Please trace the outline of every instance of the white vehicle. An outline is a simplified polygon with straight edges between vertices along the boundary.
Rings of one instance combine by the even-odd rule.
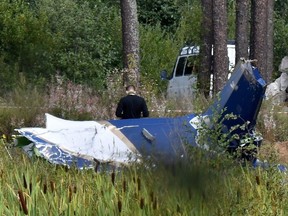
[[[168,78],[167,73],[164,69],[161,73],[161,78],[169,81],[167,91],[167,99],[180,98],[189,98],[193,97],[193,95],[196,89],[197,79],[197,75],[200,71],[199,70],[199,53],[200,51],[199,46],[186,46],[181,49],[178,58],[177,56],[176,62],[171,75]],[[228,43],[227,48],[229,60],[229,71],[233,71],[235,64],[235,43]],[[213,55],[213,49],[212,52]]]

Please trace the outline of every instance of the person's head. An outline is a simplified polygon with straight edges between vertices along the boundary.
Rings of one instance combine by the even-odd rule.
[[[126,88],[126,93],[129,94],[136,94],[136,89],[134,85],[128,85]]]

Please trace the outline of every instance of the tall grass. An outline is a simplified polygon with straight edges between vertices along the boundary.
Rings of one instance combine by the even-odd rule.
[[[0,167],[0,198],[1,202],[0,213],[2,215],[97,215],[231,215],[286,215],[288,210],[287,181],[286,176],[273,169],[255,169],[239,166],[229,159],[222,156],[212,160],[207,158],[203,153],[195,151],[189,163],[163,164],[157,164],[157,166],[145,166],[137,165],[125,168],[120,171],[110,171],[98,173],[92,170],[84,170],[80,171],[74,168],[68,169],[54,165],[40,159],[29,159],[16,149],[9,149],[13,159],[5,152],[3,142],[0,147],[1,156]]]
[[[274,167],[254,169],[248,166],[242,166],[224,155],[214,155],[212,159],[203,153],[201,149],[191,149],[189,153],[190,157],[187,163],[163,164],[152,164],[148,161],[141,165],[135,165],[119,170],[98,173],[93,170],[86,170],[80,171],[73,168],[69,169],[51,164],[38,158],[28,158],[18,149],[14,149],[10,144],[9,135],[14,134],[13,129],[24,126],[44,126],[44,112],[48,112],[68,118],[81,120],[88,119],[105,119],[114,117],[114,109],[118,100],[124,93],[116,72],[111,74],[110,80],[107,92],[94,92],[84,86],[74,84],[59,77],[45,92],[30,87],[26,84],[21,85],[12,93],[1,100],[0,129],[1,135],[5,134],[0,140],[0,215],[134,215],[284,215],[288,213],[287,178],[285,174],[281,173]],[[286,124],[285,115],[279,117],[273,115],[273,127],[267,132],[267,125],[263,120],[266,113],[272,114],[266,110],[268,106],[264,103],[258,118],[258,128],[267,140],[265,145],[271,145],[278,140],[287,140],[284,128]],[[150,109],[159,110],[151,115],[157,116],[175,116],[180,114],[166,110],[176,110],[181,108],[159,96],[149,95],[149,86],[144,89],[139,88],[139,93],[147,99]],[[196,106],[190,106],[194,111],[201,112],[205,103],[210,103],[198,97],[197,101],[202,101]],[[277,164],[277,158],[270,157],[272,151],[266,148],[265,156]]]
[[[272,100],[265,100],[261,108],[258,119],[257,125],[262,134],[266,137],[265,138],[271,141],[287,141],[288,139],[288,131],[287,129],[288,125],[287,104],[274,104]]]

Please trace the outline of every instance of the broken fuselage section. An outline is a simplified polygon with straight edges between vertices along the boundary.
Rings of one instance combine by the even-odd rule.
[[[172,161],[185,158],[186,150],[187,146],[199,147],[203,146],[198,141],[201,125],[203,123],[213,129],[215,122],[212,121],[213,117],[218,116],[217,123],[221,124],[221,133],[228,134],[231,138],[234,134],[238,134],[239,139],[230,140],[226,148],[230,151],[234,151],[243,144],[243,140],[249,139],[258,147],[262,140],[254,133],[258,113],[265,93],[266,83],[262,78],[257,68],[253,67],[250,62],[244,62],[240,61],[237,65],[230,78],[211,106],[204,112],[200,116],[193,113],[179,117],[147,118],[119,120],[97,121],[73,121],[61,119],[46,113],[46,128],[24,128],[16,129],[21,135],[30,141],[34,150],[36,149],[38,154],[52,163],[70,166],[74,165],[81,169],[95,167],[95,162],[100,163],[127,164],[140,161],[146,156],[157,160]],[[233,113],[238,118],[226,119],[224,115]],[[244,128],[234,126],[246,124]],[[209,147],[209,143],[205,143],[205,145]]]

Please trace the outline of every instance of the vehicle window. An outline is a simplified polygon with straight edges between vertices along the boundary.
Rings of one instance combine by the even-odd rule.
[[[186,57],[181,57],[178,59],[178,63],[177,63],[175,76],[182,76],[183,74],[184,67],[185,65]]]
[[[198,73],[199,61],[198,62],[199,57],[194,55],[193,56],[189,56],[187,59],[186,64],[184,75],[186,75],[197,74]]]
[[[186,64],[184,75],[191,75],[192,74],[193,64],[191,62],[187,61]]]

